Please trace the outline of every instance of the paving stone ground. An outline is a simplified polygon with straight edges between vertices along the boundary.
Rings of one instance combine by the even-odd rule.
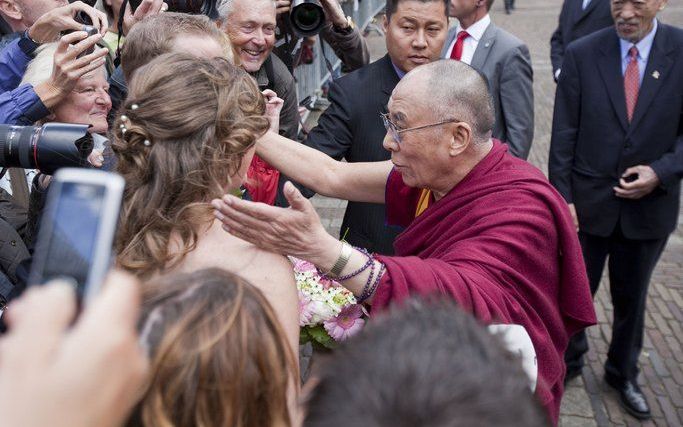
[[[607,386],[603,379],[603,367],[611,334],[612,309],[608,290],[609,282],[604,278],[595,300],[599,324],[587,330],[591,347],[587,357],[587,366],[582,376],[572,381],[566,391],[562,404],[560,426],[582,426],[640,425],[649,426],[683,426],[683,221],[679,221],[678,229],[671,237],[653,276],[650,288],[646,315],[644,345],[640,360],[641,372],[639,382],[651,405],[653,420],[642,423],[625,413],[620,407],[616,393]],[[503,1],[495,1],[491,15],[494,22],[524,40],[530,48],[534,72],[535,116],[535,137],[529,161],[546,173],[555,86],[552,79],[549,55],[549,39],[556,26],[562,0],[516,0],[517,10],[510,16],[503,14]],[[312,200],[321,215],[325,226],[331,234],[338,236],[346,203],[339,200],[317,196]],[[667,7],[659,16],[663,22],[683,27],[683,0],[670,0]],[[386,51],[383,37],[372,31],[367,38],[373,59],[381,57]]]

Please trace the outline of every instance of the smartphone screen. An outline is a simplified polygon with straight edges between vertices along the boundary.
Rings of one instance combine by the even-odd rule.
[[[78,286],[78,293],[81,298],[88,276],[89,270],[95,250],[96,239],[99,234],[100,218],[104,202],[105,190],[104,186],[83,183],[65,182],[61,184],[61,195],[57,200],[52,220],[52,228],[47,245],[47,254],[43,270],[43,281],[66,277],[75,280]]]

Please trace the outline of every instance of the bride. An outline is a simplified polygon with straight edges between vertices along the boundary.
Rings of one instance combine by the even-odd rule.
[[[285,257],[262,250],[223,231],[220,222],[214,219],[211,200],[227,193],[238,194],[254,153],[256,140],[268,130],[270,121],[266,117],[266,103],[255,82],[242,70],[222,59],[201,59],[178,53],[162,55],[140,70],[132,81],[128,98],[119,113],[115,126],[115,139],[112,147],[117,157],[117,171],[127,180],[120,225],[116,240],[117,264],[143,279],[164,275],[184,273],[206,268],[218,267],[239,275],[260,289],[275,311],[295,356],[298,352],[299,325],[297,291],[291,265]]]

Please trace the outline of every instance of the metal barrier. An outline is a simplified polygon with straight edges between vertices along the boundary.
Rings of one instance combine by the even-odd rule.
[[[301,100],[309,96],[314,97],[323,84],[330,78],[330,74],[326,66],[319,40],[314,46],[314,62],[310,64],[301,64],[293,71],[297,82],[298,99]],[[361,31],[365,30],[375,16],[384,9],[386,0],[350,0],[342,3],[342,7],[348,16],[351,16],[354,22]],[[330,47],[326,46],[324,51],[334,70],[336,71],[340,68],[341,62],[336,56]]]

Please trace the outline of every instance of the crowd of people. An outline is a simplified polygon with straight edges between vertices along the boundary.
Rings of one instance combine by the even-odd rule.
[[[605,367],[605,381],[618,391],[623,408],[638,419],[650,418],[650,409],[637,381],[649,279],[677,223],[683,162],[683,31],[655,19],[667,0],[566,0],[550,43],[556,92],[548,175],[526,162],[534,136],[533,70],[527,44],[491,21],[492,0],[387,0],[382,23],[388,54],[371,64],[363,35],[336,0],[319,0],[326,20],[319,35],[342,61],[345,75],[330,82],[327,107],[314,128],[300,138],[299,99],[292,70],[305,59],[311,40],[290,28],[290,0],[206,0],[196,13],[173,11],[162,0],[104,1],[99,9],[79,1],[2,0],[0,14],[10,30],[0,41],[0,124],[87,123],[95,144],[87,166],[121,174],[126,184],[113,250],[113,268],[102,291],[78,313],[73,287],[59,282],[27,287],[27,278],[50,177],[38,170],[13,170],[0,181],[0,321],[0,410],[7,425],[254,426],[384,426],[557,425],[565,384],[580,375],[588,345],[584,330],[597,322],[593,302],[607,258],[615,327]],[[370,313],[367,327],[325,357],[316,356],[310,376],[300,370],[300,298],[290,257],[312,263],[322,277],[338,280]],[[317,193],[349,201],[339,238],[327,234],[309,198]],[[495,330],[487,325],[519,327],[532,346],[531,371]],[[508,13],[515,1],[504,1]]]

